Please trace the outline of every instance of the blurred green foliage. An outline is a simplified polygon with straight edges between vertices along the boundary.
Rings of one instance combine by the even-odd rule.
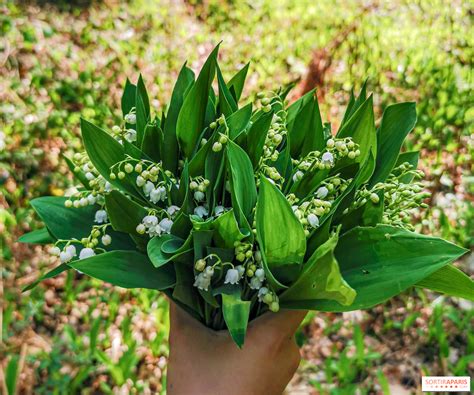
[[[149,292],[123,292],[109,288],[101,288],[93,281],[69,276],[36,289],[27,297],[19,294],[19,279],[45,269],[50,264],[39,248],[29,252],[14,243],[18,235],[38,226],[27,203],[34,197],[48,194],[61,195],[73,182],[60,154],[81,150],[78,127],[80,115],[108,128],[118,121],[120,92],[126,77],[133,79],[142,71],[155,107],[168,98],[178,70],[185,60],[195,69],[215,44],[222,40],[222,68],[227,77],[247,59],[252,59],[249,77],[251,91],[243,93],[247,96],[305,77],[310,62],[319,73],[321,109],[325,117],[337,125],[352,86],[358,89],[367,77],[380,112],[389,101],[417,101],[418,123],[406,149],[422,149],[421,166],[427,174],[427,187],[433,192],[429,210],[416,217],[419,228],[470,247],[474,246],[474,128],[472,85],[473,32],[471,3],[462,0],[378,1],[246,0],[193,0],[173,2],[144,0],[131,2],[80,2],[79,6],[66,2],[0,3],[1,61],[0,76],[0,257],[6,263],[3,270],[6,306],[3,313],[3,338],[9,349],[6,368],[13,386],[21,353],[13,340],[29,328],[50,339],[50,348],[28,353],[27,364],[32,368],[35,393],[75,393],[87,387],[107,394],[122,386],[140,393],[162,390],[165,379],[159,373],[157,383],[143,381],[145,367],[166,357],[166,308],[164,300]],[[375,381],[382,388],[389,386],[383,372],[378,370],[373,382],[365,379],[366,372],[380,365],[381,355],[361,344],[357,325],[354,330],[355,355],[341,349],[326,359],[323,381],[350,387],[363,381],[368,391]],[[436,346],[435,359],[447,361],[450,348],[456,347],[456,335],[470,330],[464,314],[454,308],[436,306],[425,342]],[[135,339],[137,324],[128,320],[127,316],[154,315],[155,337]],[[461,355],[456,362],[442,363],[446,373],[465,374],[473,362]],[[417,310],[405,317],[398,330],[404,334],[418,318]],[[114,333],[120,333],[121,354],[111,361]],[[474,339],[464,339],[466,355],[472,355]],[[455,322],[453,333],[447,334],[443,328],[444,320]],[[55,286],[57,303],[49,303],[48,288]],[[349,375],[340,376],[347,366],[356,366]]]

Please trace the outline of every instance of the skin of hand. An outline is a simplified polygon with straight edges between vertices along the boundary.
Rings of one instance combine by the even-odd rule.
[[[277,313],[266,313],[249,323],[246,339],[242,349],[237,348],[227,331],[214,331],[209,329],[171,302],[170,307],[170,332],[169,339],[170,349],[167,378],[167,394],[175,395],[281,395],[294,374],[300,362],[300,354],[293,335],[307,313],[302,311],[281,311]]]

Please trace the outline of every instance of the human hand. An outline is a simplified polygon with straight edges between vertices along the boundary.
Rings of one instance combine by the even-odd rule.
[[[281,395],[300,363],[300,354],[293,335],[307,312],[297,311],[281,311],[277,313],[267,313],[249,323],[245,343],[242,349],[237,348],[227,331],[214,331],[206,327],[171,302],[170,307],[170,333],[169,337],[170,349],[167,378],[167,392],[171,395],[191,394],[196,395]]]

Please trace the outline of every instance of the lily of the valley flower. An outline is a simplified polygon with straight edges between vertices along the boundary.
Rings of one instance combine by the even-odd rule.
[[[326,165],[331,165],[331,167],[334,163],[334,158],[333,154],[329,152],[324,152],[322,156],[322,163]]]
[[[95,214],[95,222],[100,224],[108,222],[107,221],[107,212],[104,210],[98,210]]]
[[[159,225],[161,229],[164,233],[170,233],[173,223],[174,222],[170,219],[168,218],[164,218],[160,221]]]
[[[239,281],[240,277],[239,272],[238,270],[234,268],[235,269],[229,269],[226,273],[224,284],[237,284]]]
[[[93,249],[91,248],[83,248],[80,253],[79,255],[79,259],[85,259],[93,256],[96,255]]]
[[[319,225],[319,220],[317,216],[315,214],[311,213],[310,213],[307,218],[309,224],[314,228],[318,227]]]
[[[322,186],[318,188],[316,192],[316,197],[320,199],[323,199],[328,195],[329,191],[325,186]]]
[[[203,206],[197,206],[194,210],[194,214],[201,218],[207,217],[209,213],[207,208]]]
[[[209,276],[204,272],[203,273],[199,273],[195,278],[194,286],[201,290],[208,291],[208,288],[211,282],[211,277]]]

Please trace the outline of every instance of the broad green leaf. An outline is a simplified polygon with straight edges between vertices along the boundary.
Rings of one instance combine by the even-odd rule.
[[[355,98],[353,89],[351,90],[350,99],[340,126],[339,131],[350,118],[354,113],[366,100],[366,92],[367,84],[368,80],[366,79],[363,84],[361,88],[360,92],[357,98]]]
[[[261,114],[250,127],[246,137],[246,145],[245,149],[255,169],[258,165],[261,157],[263,153],[263,149],[265,142],[271,123],[273,115],[272,111]]]
[[[357,226],[375,226],[380,223],[381,223],[383,214],[384,206],[384,195],[382,190],[377,193],[380,199],[378,203],[373,203],[369,198],[367,203],[356,209],[346,214],[342,215],[341,220],[342,230],[342,234],[349,230]]]
[[[140,73],[137,83],[137,97],[140,97],[143,103],[143,105],[146,117],[147,118],[149,119],[150,115],[150,107],[149,100],[145,84],[142,76]]]
[[[360,156],[353,160],[346,158],[338,161],[335,171],[352,163],[360,163],[361,166],[359,174],[357,176],[357,186],[361,185],[370,178],[375,167],[375,160],[377,156],[377,139],[374,119],[373,104],[373,98],[372,95],[360,105],[350,118],[338,132],[337,138],[351,137],[355,143],[359,144]]]
[[[235,101],[238,103],[242,94],[244,86],[250,63],[247,63],[244,67],[237,72],[230,80],[227,85],[230,91],[232,91],[232,88],[235,95]]]
[[[243,149],[233,142],[229,140],[226,145],[226,152],[229,166],[229,170],[231,174],[231,191],[233,207],[238,209],[236,216],[241,227],[249,228],[247,221],[251,223],[252,212],[257,199],[257,192],[254,177],[253,166],[248,156]]]
[[[112,180],[110,176],[112,166],[124,159],[124,147],[105,131],[82,118],[81,119],[81,132],[85,148],[91,161],[94,166],[103,177],[118,189],[122,189],[134,195],[139,195],[128,174],[126,179],[120,180],[116,179]]]
[[[35,230],[25,234],[21,236],[18,240],[18,241],[22,243],[39,244],[47,244],[54,243],[56,239],[51,235],[47,228],[40,228],[42,229]]]
[[[178,160],[178,142],[176,134],[176,126],[178,117],[184,100],[185,94],[194,82],[194,74],[192,70],[187,67],[185,63],[182,67],[172,93],[170,104],[164,126],[164,147],[167,147],[163,151],[163,165],[165,169],[175,172],[177,168]]]
[[[227,120],[227,124],[229,128],[229,135],[230,139],[235,140],[243,133],[249,124],[252,114],[252,103],[250,103],[233,113]]]
[[[204,127],[205,114],[208,101],[208,96],[211,85],[214,78],[217,61],[218,45],[211,53],[205,63],[196,81],[185,98],[177,119],[176,129],[176,133],[181,150],[184,152],[185,157],[190,158],[198,142],[198,139]]]
[[[416,110],[416,104],[413,102],[405,102],[388,106],[383,113],[381,124],[377,134],[377,152],[376,165],[373,176],[370,181],[370,185],[374,185],[378,182],[384,182],[392,170],[397,161],[403,142],[410,131],[414,128],[417,119]]]
[[[294,214],[290,205],[280,190],[264,177],[261,177],[257,206],[256,221],[257,234],[262,244],[261,247],[266,257],[269,268],[273,273],[278,266],[301,264],[305,255],[306,245],[306,238],[303,228],[301,224]]]
[[[304,269],[297,280],[280,296],[280,304],[282,308],[289,308],[296,307],[299,309],[305,309],[305,305],[311,306],[312,302],[317,299],[323,299],[334,300],[343,305],[350,305],[354,300],[356,293],[345,281],[341,275],[338,263],[334,256],[334,250],[338,242],[338,235],[333,235],[329,240],[318,248],[304,265]]]
[[[142,237],[149,237],[140,235],[136,232],[136,228],[142,221],[144,217],[148,214],[147,210],[127,197],[117,190],[113,190],[109,194],[105,195],[105,203],[110,222],[115,230],[132,234],[132,235]]]
[[[290,105],[287,109],[287,126],[288,130],[294,127],[294,123],[297,116],[303,107],[305,106],[313,100],[315,93],[315,89],[308,92],[303,96]]]
[[[311,151],[324,148],[325,144],[323,132],[323,128],[318,103],[313,94],[310,100],[303,103],[293,122],[289,123],[288,127],[288,131],[291,138],[291,154],[293,158],[308,154]]]
[[[216,142],[219,136],[219,133],[224,133],[224,126],[219,126],[212,134],[208,139],[206,143],[198,149],[196,153],[192,158],[189,163],[189,173],[191,177],[194,177],[202,175],[204,171],[206,159],[208,155],[212,152],[211,148],[215,141]]]
[[[40,197],[31,201],[31,204],[45,224],[52,236],[58,239],[62,239],[66,240],[73,239],[80,239],[84,237],[88,237],[94,224],[95,213],[100,207],[96,205],[77,208],[66,208],[63,203],[68,199],[64,197]],[[118,249],[116,248],[127,249],[136,249],[134,245],[127,234],[108,230],[107,232],[112,238],[112,243],[106,247],[100,246],[107,250]]]
[[[346,123],[352,114],[352,110],[355,103],[355,100],[354,91],[352,88],[351,91],[349,101],[346,108],[343,118],[341,122],[340,128]]]
[[[251,302],[249,301],[243,301],[241,298],[241,291],[239,286],[235,286],[232,290],[222,293],[222,309],[225,322],[232,338],[239,348],[243,346],[245,339],[250,312]]]
[[[142,142],[141,148],[142,152],[152,159],[155,162],[159,162],[162,157],[162,152],[164,141],[163,133],[159,127],[155,124],[148,124],[145,129],[144,136]]]
[[[69,265],[64,263],[63,263],[41,276],[36,280],[28,285],[22,289],[22,293],[30,290],[34,288],[42,281],[56,276],[67,270],[71,269]]]
[[[234,248],[234,241],[239,241],[246,237],[240,230],[236,219],[234,213],[233,208],[218,217],[213,223],[215,231],[213,237],[215,245],[219,247],[226,248]]]
[[[164,266],[158,269],[154,267],[146,255],[140,253],[135,251],[122,251],[118,250],[101,254],[85,259],[69,263],[69,266],[87,275],[124,288],[143,288],[160,290],[173,287],[176,281],[174,270],[171,266]]]
[[[207,247],[211,246],[213,235],[213,230],[194,230],[193,233],[193,238],[194,260],[195,262],[199,259],[204,258],[207,254]],[[204,305],[205,311],[204,311],[206,323],[210,324],[210,306],[215,308],[220,307],[216,299],[212,294],[209,288],[209,291],[198,290],[200,295],[203,297],[206,303]]]
[[[415,286],[428,289],[451,296],[458,297],[474,301],[474,281],[462,271],[451,265],[447,265],[433,273],[419,282],[415,284]]]
[[[190,237],[185,241],[171,234],[165,234],[165,235],[153,237],[148,243],[147,248],[147,252],[152,264],[156,267],[160,267],[192,249],[192,245],[191,244],[192,238]]]
[[[336,302],[325,300],[318,300],[311,305],[311,309],[326,311],[348,311],[362,309],[366,309],[383,302],[413,286],[443,267],[463,255],[467,251],[460,247],[438,238],[418,234],[399,228],[386,225],[379,225],[375,227],[361,227],[355,228],[341,237],[335,251],[335,255],[343,277],[347,282],[357,293],[354,303],[349,306],[343,306]]]
[[[127,115],[134,106],[135,108],[136,93],[137,87],[128,80],[130,79],[127,78],[121,100],[121,104],[122,112],[123,116]]]
[[[146,126],[149,120],[148,116],[146,113],[145,105],[143,99],[141,95],[137,94],[136,99],[136,143],[133,143],[140,147],[141,147],[143,140]]]
[[[223,78],[220,68],[218,64],[216,64],[218,85],[219,93],[219,105],[221,113],[228,117],[237,110],[237,104],[234,98],[228,88]]]

